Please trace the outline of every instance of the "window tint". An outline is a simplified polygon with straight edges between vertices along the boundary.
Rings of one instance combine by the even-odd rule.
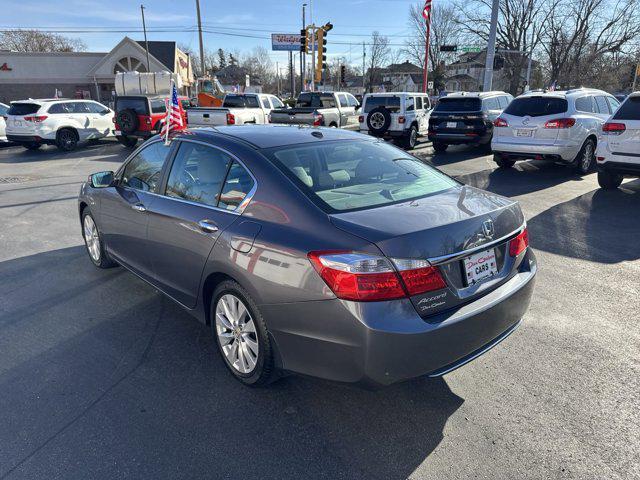
[[[345,95],[343,94],[339,94],[337,95],[340,107],[347,107],[348,105],[347,99]]]
[[[53,114],[64,114],[71,113],[71,111],[70,104],[66,103],[58,103],[50,106],[48,110],[48,113]]]
[[[416,110],[422,110],[423,108],[423,98],[421,97],[415,97],[416,105]]]
[[[612,113],[609,110],[609,106],[604,96],[596,96],[595,99],[598,111],[602,114],[608,114]]]
[[[567,111],[568,106],[567,99],[555,97],[531,96],[525,96],[514,99],[504,111],[507,114],[515,116],[529,116],[533,117],[551,115],[563,113]]]
[[[231,157],[223,152],[214,148],[203,145],[187,142],[181,142],[171,169],[166,189],[166,196],[178,198],[211,206],[217,206],[220,192],[227,172]]]
[[[148,115],[148,110],[147,99],[142,97],[116,97],[116,111],[121,111],[126,109],[130,109],[134,110],[137,114],[142,115]]]
[[[163,141],[156,141],[143,149],[127,164],[122,175],[120,184],[123,186],[128,186],[137,190],[148,191],[157,193],[156,189],[161,176],[162,167],[169,151],[170,146],[166,146]]]
[[[40,108],[40,104],[24,103],[12,103],[9,108],[8,115],[14,115],[21,116],[33,114],[37,112]]]
[[[230,108],[245,108],[246,104],[244,96],[238,95],[226,95],[223,103],[223,107]]]
[[[370,96],[365,99],[364,113],[368,113],[379,106],[383,106],[392,112],[398,112],[400,109],[400,97],[396,96]]]
[[[234,161],[230,168],[220,196],[219,207],[229,210],[235,210],[243,201],[254,186],[254,180],[242,165]]]
[[[577,111],[584,112],[594,112],[595,110],[593,102],[593,98],[590,96],[586,96],[575,99],[575,107]]]
[[[436,112],[454,112],[481,111],[481,102],[479,98],[449,98],[445,97],[440,99],[434,110]]]
[[[415,109],[415,101],[414,97],[406,97],[405,102],[405,111],[414,111]]]
[[[611,111],[611,112],[615,112],[618,107],[619,107],[620,103],[616,98],[612,97],[606,97],[610,107]]]
[[[307,108],[311,107],[316,108],[336,108],[336,102],[333,94],[327,93],[308,92],[300,94],[296,103],[296,107]]]
[[[616,113],[613,118],[620,120],[640,120],[640,97],[636,96],[632,97],[628,97],[622,104]]]
[[[283,102],[279,99],[276,97],[271,97],[271,102],[273,106],[273,108],[283,108],[284,106]]]
[[[247,108],[259,108],[259,105],[257,97],[251,96],[249,96],[245,98],[245,100]]]
[[[485,105],[483,107],[487,110],[500,110],[500,106],[499,104],[498,97],[491,97],[493,98],[488,98],[484,100]]]
[[[359,103],[356,98],[353,95],[346,93],[348,104],[350,106],[356,107],[360,104]]]
[[[410,200],[448,189],[456,185],[455,181],[433,168],[397,149],[383,142],[359,141],[348,142],[321,142],[310,145],[280,147],[265,151],[270,159],[313,201],[327,212],[368,208]]]
[[[100,104],[93,102],[86,102],[87,107],[89,110],[89,112],[98,114],[101,113],[106,110],[106,107]]]

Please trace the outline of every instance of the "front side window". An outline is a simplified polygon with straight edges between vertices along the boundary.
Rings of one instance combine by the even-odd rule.
[[[607,97],[607,100],[609,104],[611,111],[611,112],[615,112],[620,105],[620,103],[616,98],[612,97]]]
[[[337,141],[317,143],[310,145],[286,146],[267,150],[266,154],[311,200],[328,213],[371,208],[416,199],[454,187],[457,183],[442,173],[400,150],[380,141]]]
[[[415,98],[416,104],[416,110],[422,110],[423,108],[423,98],[421,97],[417,97]]]
[[[261,99],[262,107],[265,109],[270,109],[271,107],[269,103],[269,101],[268,97],[261,97]]]
[[[348,105],[347,99],[345,95],[343,94],[337,94],[340,106],[341,107],[347,107]]]
[[[188,142],[181,142],[171,169],[165,192],[167,196],[177,198],[210,206],[217,206],[220,197],[220,193],[232,158],[226,153],[209,146]]]
[[[359,103],[356,98],[352,95],[347,93],[346,95],[348,103],[349,106],[358,107]]]
[[[230,168],[219,199],[218,207],[232,211],[238,207],[250,192],[254,185],[254,180],[244,167],[235,160]]]
[[[86,102],[87,107],[91,113],[94,113],[99,114],[106,110],[106,107],[98,103],[92,102]]]
[[[406,107],[405,110],[408,111],[414,111],[415,108],[415,104],[414,97],[408,97],[405,99],[405,103]]]
[[[162,169],[170,148],[161,141],[157,141],[147,146],[139,152],[129,161],[125,167],[120,180],[120,185],[129,187],[137,190],[146,191],[157,193],[157,187],[160,180]]]
[[[71,113],[79,114],[83,114],[90,113],[90,111],[86,102],[73,102],[70,104],[72,109]]]
[[[279,99],[276,97],[271,97],[271,101],[273,105],[273,108],[283,108],[284,106],[283,102]]]

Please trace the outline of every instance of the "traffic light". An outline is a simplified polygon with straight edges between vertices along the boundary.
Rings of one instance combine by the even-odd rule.
[[[504,68],[505,60],[503,56],[497,55],[494,58],[493,69],[496,70],[500,70]]]
[[[346,67],[345,65],[341,65],[340,68],[340,85],[344,85],[346,82]]]
[[[315,78],[315,83],[322,83],[322,74],[327,59],[326,54],[326,47],[327,41],[325,37],[325,26],[316,30],[316,34],[317,50],[318,54],[316,63]],[[330,31],[332,27],[331,23],[326,25],[331,25]]]
[[[307,51],[307,29],[301,29],[300,34],[300,52],[306,53]]]

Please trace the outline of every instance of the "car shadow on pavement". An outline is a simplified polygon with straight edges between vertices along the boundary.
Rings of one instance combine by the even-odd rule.
[[[209,329],[192,318],[177,305],[123,269],[98,270],[91,264],[82,245],[0,262],[0,433],[0,477],[39,478],[279,478],[361,478],[406,479],[439,445],[447,419],[464,403],[442,379],[419,379],[374,391],[297,376],[288,376],[268,388],[254,389],[239,384],[226,370]]]
[[[11,164],[57,160],[71,160],[75,159],[79,160],[85,157],[98,156],[105,153],[105,157],[100,157],[99,161],[115,161],[122,162],[133,151],[120,146],[114,139],[99,139],[99,140],[80,143],[75,150],[68,152],[61,151],[57,147],[49,145],[43,145],[39,150],[28,150],[18,146],[1,151],[0,164]]]
[[[501,195],[510,197],[522,195],[542,190],[570,181],[583,182],[583,178],[569,167],[542,161],[523,161],[517,163],[514,167],[505,169],[497,168],[490,170],[484,170],[469,174],[456,176],[456,179],[465,184]]]
[[[604,263],[615,263],[640,259],[640,215],[640,179],[624,183],[620,189],[608,191],[600,189],[592,191],[566,202],[556,205],[528,220],[528,226],[531,242],[534,248],[565,256]]]

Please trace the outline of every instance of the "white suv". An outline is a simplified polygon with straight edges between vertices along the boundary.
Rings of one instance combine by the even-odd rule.
[[[6,104],[0,103],[0,143],[5,143],[7,142],[6,131],[6,124],[5,119],[9,108]]]
[[[72,151],[80,141],[101,138],[112,135],[114,111],[92,100],[30,99],[26,100],[11,102],[6,121],[6,132],[8,140],[21,145],[28,149],[34,150],[45,144],[52,144],[65,151]]]
[[[585,174],[592,170],[595,163],[595,152],[600,128],[619,104],[615,97],[601,90],[580,88],[566,91],[527,92],[513,100],[499,117],[494,121],[494,131],[491,146],[496,163],[501,167],[512,167],[517,160],[531,159],[549,160],[572,165],[581,173]]]
[[[603,189],[614,189],[619,187],[625,175],[629,176],[640,177],[640,91],[631,94],[626,98],[613,115],[602,127],[601,135],[598,142],[597,155],[598,182]]]
[[[375,136],[385,138],[391,138],[397,143],[406,148],[414,148],[419,135],[426,135],[428,131],[431,108],[430,100],[427,94],[411,92],[398,92],[394,93],[375,93],[364,95],[362,113],[359,117],[360,131]]]

